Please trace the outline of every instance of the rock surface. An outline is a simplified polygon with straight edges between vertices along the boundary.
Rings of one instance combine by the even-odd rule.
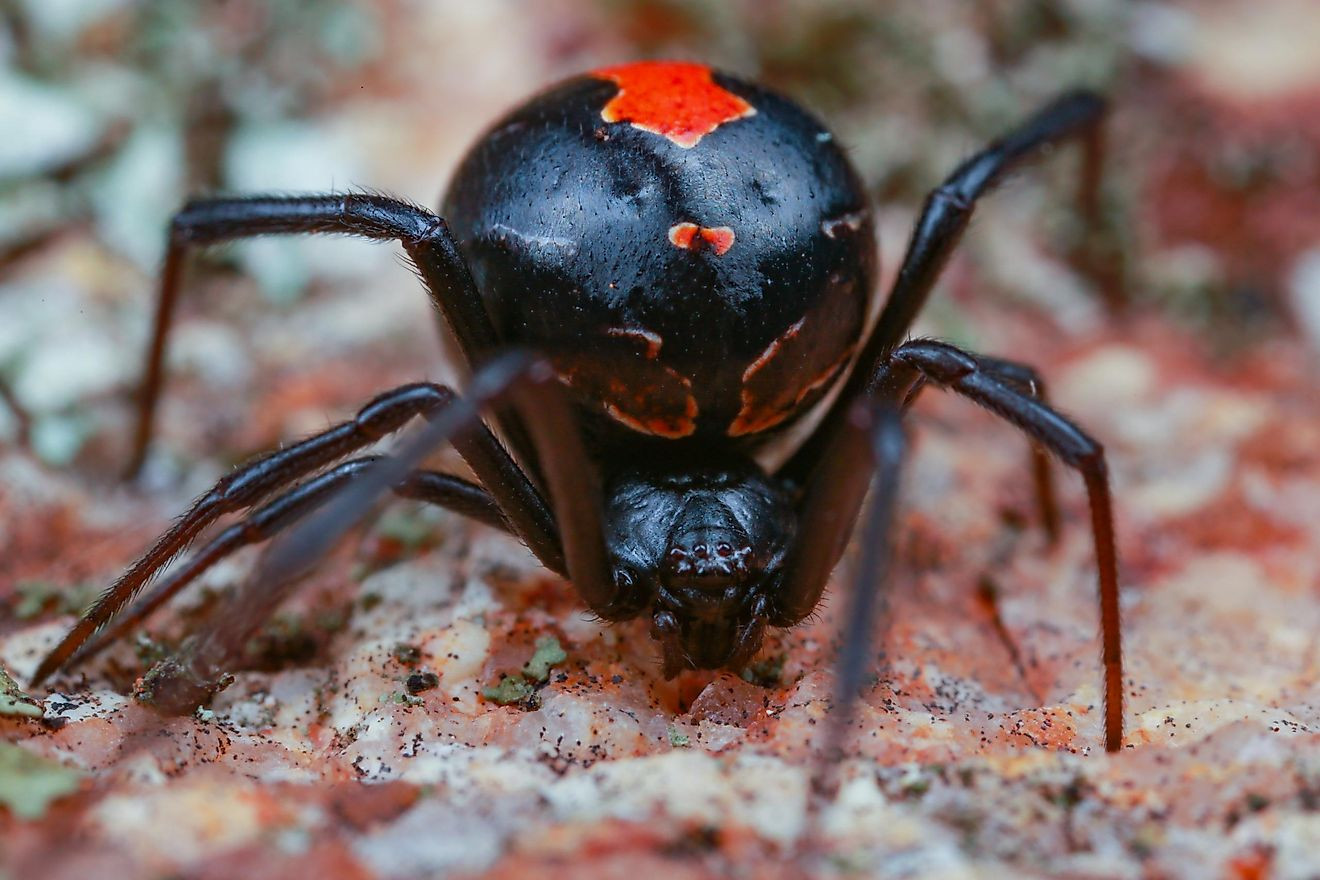
[[[1013,430],[954,397],[925,394],[908,425],[915,449],[904,482],[887,653],[858,704],[832,799],[809,793],[828,723],[842,570],[818,620],[773,638],[749,678],[695,673],[665,682],[644,624],[607,627],[587,618],[570,586],[546,574],[514,540],[452,516],[395,505],[325,563],[264,633],[209,711],[167,720],[130,697],[155,652],[201,627],[252,568],[250,552],[220,566],[150,623],[151,640],[119,646],[83,669],[55,678],[40,710],[0,714],[5,765],[33,775],[37,803],[0,794],[0,875],[15,877],[500,877],[743,876],[1312,878],[1320,874],[1320,404],[1305,272],[1293,269],[1320,245],[1297,196],[1296,149],[1317,153],[1320,132],[1304,132],[1245,185],[1203,174],[1217,131],[1249,157],[1320,96],[1316,70],[1283,51],[1250,86],[1212,69],[1241,2],[1198,7],[1146,2],[1131,20],[1096,2],[1095,22],[1115,21],[1109,44],[1060,41],[1016,56],[945,3],[889,24],[927,34],[945,16],[931,67],[909,71],[934,96],[951,83],[979,97],[970,116],[991,112],[1003,87],[948,61],[979,59],[1031,95],[1058,87],[1047,72],[1109,52],[1118,66],[1112,190],[1128,211],[1133,313],[1108,317],[1056,252],[1067,227],[1060,172],[1031,173],[987,203],[920,329],[1038,365],[1057,404],[1107,445],[1117,505],[1127,680],[1125,749],[1112,757],[1100,751],[1094,564],[1080,480],[1060,469],[1063,536],[1051,547],[1033,523],[1026,445]],[[424,297],[383,246],[241,251],[240,270],[198,272],[181,316],[157,445],[140,489],[114,482],[129,437],[129,393],[146,330],[153,248],[178,197],[157,166],[132,172],[132,137],[108,167],[62,181],[60,210],[93,212],[23,252],[0,288],[0,369],[33,416],[33,452],[11,443],[0,454],[0,662],[21,685],[94,592],[110,582],[193,497],[245,456],[323,427],[391,384],[453,374],[436,352]],[[376,10],[368,26],[327,17],[321,35],[347,28],[363,55],[328,87],[273,64],[242,81],[290,82],[298,125],[265,127],[237,111],[243,186],[295,186],[260,174],[260,151],[320,142],[364,178],[323,184],[368,183],[430,201],[444,170],[497,111],[554,76],[634,53],[690,45],[748,68],[746,57],[674,11],[682,4],[623,4],[611,13],[560,8],[512,20],[479,4],[443,3],[416,19]],[[847,120],[866,174],[887,193],[932,186],[940,170],[887,179],[866,166],[887,131],[862,109]],[[977,137],[916,113],[911,93],[887,95],[947,169]],[[153,74],[125,63],[96,116],[107,129]],[[916,201],[881,211],[883,261],[892,272]],[[94,50],[129,26],[112,14],[67,26]],[[128,173],[145,175],[140,201],[97,214],[105,193]],[[542,677],[520,671],[551,637],[566,655]],[[220,46],[250,19],[196,22]],[[59,112],[85,105],[86,78],[73,77]],[[1302,40],[1311,7],[1279,0]],[[1242,279],[1262,279],[1257,311],[1243,312]],[[1209,129],[1158,128],[1159,118],[1196,119]],[[522,688],[509,699],[490,695],[506,675]],[[18,424],[0,409],[0,437],[15,439]],[[773,19],[745,25],[773,38]],[[1241,52],[1232,70],[1265,63]],[[73,40],[49,24],[38,38]],[[291,58],[312,48],[275,42]]]

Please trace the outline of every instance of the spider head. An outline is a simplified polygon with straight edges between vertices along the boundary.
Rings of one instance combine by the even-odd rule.
[[[686,668],[737,668],[749,661],[759,647],[770,599],[779,582],[788,547],[797,526],[789,496],[752,461],[739,460],[700,467],[637,469],[620,476],[608,489],[606,524],[621,600],[619,618],[651,612],[653,637],[661,643],[667,677]]]

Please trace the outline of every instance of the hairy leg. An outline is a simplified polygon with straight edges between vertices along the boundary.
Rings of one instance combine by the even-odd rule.
[[[444,221],[432,212],[403,200],[366,192],[299,196],[257,196],[203,199],[189,202],[173,217],[169,232],[151,341],[147,351],[143,382],[139,394],[135,437],[129,471],[131,475],[139,470],[152,436],[155,410],[163,385],[165,352],[188,255],[196,248],[217,243],[272,234],[345,234],[372,240],[400,241],[418,271],[433,304],[449,324],[470,367],[492,355],[498,343],[496,333],[469,272]],[[508,425],[516,451],[522,454],[520,428]]]
[[[1104,680],[1104,731],[1106,751],[1120,750],[1123,736],[1123,689],[1117,557],[1108,470],[1102,446],[1082,430],[1036,398],[997,377],[992,369],[985,369],[974,356],[945,343],[925,340],[907,343],[894,351],[887,366],[876,374],[876,389],[883,399],[901,393],[923,378],[963,395],[1017,426],[1036,442],[1082,475],[1088,492],[1098,572],[1098,592]]]
[[[266,497],[400,429],[416,415],[438,420],[460,400],[448,387],[419,382],[381,394],[350,419],[305,440],[252,461],[221,480],[176,521],[171,528],[102,595],[64,639],[39,665],[32,682],[37,685],[62,664],[95,632],[120,611],[147,582],[212,523],[225,514],[247,509]],[[555,571],[564,571],[563,556],[551,511],[534,486],[485,426],[474,422],[453,435],[453,443],[500,505],[513,529],[546,566]]]
[[[593,463],[586,457],[572,412],[553,368],[545,361],[523,352],[511,352],[490,361],[474,375],[464,397],[438,415],[396,455],[373,462],[319,509],[280,535],[272,544],[249,581],[203,635],[150,674],[145,696],[165,712],[186,712],[210,698],[225,680],[224,670],[255,629],[324,554],[371,506],[377,497],[401,483],[428,453],[479,423],[480,412],[488,406],[513,405],[524,419],[538,454],[545,463],[545,481],[562,542],[564,564],[576,590],[593,611],[608,619],[619,595],[605,549],[600,492]]]
[[[216,564],[241,549],[269,540],[327,502],[337,491],[380,459],[370,456],[347,461],[287,491],[228,528],[157,583],[126,611],[119,615],[80,647],[64,665],[71,668],[91,658],[140,624],[156,610]],[[504,531],[510,530],[495,499],[483,488],[460,478],[433,471],[414,471],[392,489],[395,495],[443,507]]]

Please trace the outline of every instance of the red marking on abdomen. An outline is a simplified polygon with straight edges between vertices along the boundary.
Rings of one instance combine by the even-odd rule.
[[[606,334],[611,337],[640,341],[644,347],[644,355],[649,360],[657,360],[663,341],[660,336],[652,331],[643,328],[629,327],[611,327],[606,329]]]
[[[698,412],[696,400],[689,394],[683,403],[683,412],[661,415],[637,415],[641,408],[629,411],[610,401],[605,402],[604,409],[609,416],[635,431],[669,439],[677,439],[689,436],[696,431],[695,419]],[[634,403],[645,402],[648,395],[644,392],[635,395]]]
[[[680,248],[696,251],[708,246],[719,256],[725,254],[733,245],[735,237],[733,230],[729,227],[703,227],[691,222],[684,222],[675,225],[668,230],[669,242]]]
[[[786,420],[812,392],[826,386],[836,377],[851,355],[851,346],[817,375],[808,377],[805,382],[791,372],[800,363],[802,352],[796,350],[800,334],[807,320],[803,318],[792,325],[769,345],[744,371],[741,395],[742,408],[728,429],[729,436],[740,436],[768,430]]]
[[[635,431],[669,439],[687,437],[695,432],[699,408],[691,388],[691,381],[658,360],[664,340],[653,331],[637,326],[605,327],[604,338],[597,338],[591,347],[553,355],[560,380],[579,391],[585,398],[598,404],[609,417]]]
[[[607,122],[629,122],[635,127],[667,138],[680,147],[691,148],[722,124],[755,115],[756,111],[747,101],[715,83],[708,67],[693,63],[656,61],[628,64],[596,70],[591,75],[617,83],[619,91],[601,110],[602,119]]]

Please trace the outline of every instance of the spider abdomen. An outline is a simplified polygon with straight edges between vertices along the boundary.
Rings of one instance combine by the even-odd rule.
[[[871,220],[859,179],[828,132],[809,114],[782,96],[696,64],[648,62],[601,70],[566,81],[515,109],[477,142],[460,166],[442,207],[504,341],[548,353],[597,427],[616,436],[734,440],[765,436],[808,408],[838,376],[859,338],[872,290],[876,263]]]

